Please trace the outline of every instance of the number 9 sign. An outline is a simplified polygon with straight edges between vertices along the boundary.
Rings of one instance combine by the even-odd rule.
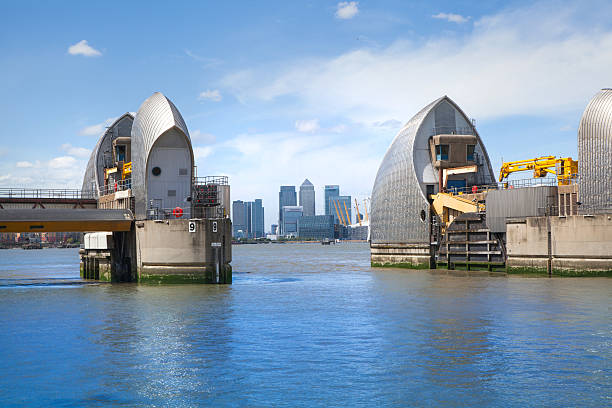
[[[194,233],[196,232],[197,228],[196,226],[196,222],[192,221],[189,221],[188,228],[189,232]]]

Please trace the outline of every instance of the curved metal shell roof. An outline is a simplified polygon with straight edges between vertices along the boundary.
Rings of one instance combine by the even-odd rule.
[[[578,132],[578,168],[580,180],[579,185],[579,199],[582,203],[581,209],[588,212],[609,209],[612,204],[612,89],[602,89],[591,99],[584,112],[581,119]]]
[[[184,135],[190,150],[192,166],[193,164],[193,153],[189,134],[184,120],[175,105],[161,93],[157,92],[143,102],[136,114],[132,129],[132,190],[135,198],[136,210],[136,217],[145,217],[147,199],[146,194],[146,171],[148,158],[155,143],[163,134],[172,129],[176,129]]]
[[[384,157],[377,173],[372,192],[371,227],[371,243],[429,243],[429,205],[423,185],[424,174],[432,171],[428,151],[421,146],[415,148],[416,137],[427,131],[424,123],[432,124],[431,118],[437,107],[446,102],[461,116],[477,139],[479,148],[484,159],[483,168],[486,182],[494,181],[494,176],[485,147],[468,117],[449,97],[445,96],[430,103],[409,120],[396,136]],[[416,169],[416,161],[427,164],[422,168]]]
[[[127,112],[114,121],[103,133],[98,140],[90,156],[83,179],[82,189],[83,193],[88,193],[93,191],[95,196],[99,196],[100,189],[103,184],[104,179],[103,170],[103,158],[99,155],[104,153],[101,149],[102,146],[112,144],[112,140],[117,137],[121,136],[118,131],[116,133],[115,128],[126,118],[132,121],[134,118],[134,113],[130,112]]]

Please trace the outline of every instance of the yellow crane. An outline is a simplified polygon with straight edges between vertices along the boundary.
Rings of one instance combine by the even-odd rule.
[[[355,202],[357,213],[357,217],[359,225],[362,226],[362,222],[360,213],[357,199],[355,197]]]
[[[350,226],[351,225],[351,221],[348,213],[346,205],[346,201],[343,201],[344,208],[346,216],[347,221],[346,226]]]
[[[336,201],[334,200],[331,201],[335,204],[334,205],[337,216],[339,220],[342,225],[345,225],[343,217],[341,216],[341,212],[338,211],[338,206]]]
[[[500,169],[499,181],[501,182],[508,177],[512,173],[516,172],[532,170],[534,178],[546,177],[547,174],[555,174],[559,185],[567,185],[572,184],[573,180],[577,177],[578,169],[578,162],[569,157],[563,158],[557,158],[553,156],[538,157],[540,158],[508,162],[504,162]]]

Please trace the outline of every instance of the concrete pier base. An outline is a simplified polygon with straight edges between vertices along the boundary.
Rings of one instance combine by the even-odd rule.
[[[371,244],[371,265],[374,267],[390,266],[395,267],[403,267],[413,269],[429,269],[431,256],[430,253],[430,247],[427,242],[422,244]]]
[[[548,273],[550,268],[550,274],[578,276],[582,275],[597,276],[603,275],[612,277],[612,214],[599,214],[595,215],[581,215],[538,217],[530,217],[508,220],[506,225],[507,231],[507,270],[511,273]]]
[[[92,234],[86,241],[86,248],[80,250],[81,264],[81,278],[112,282],[171,283],[199,283],[232,284],[231,251],[231,221],[227,217],[219,219],[200,219],[146,220],[136,221],[133,230],[128,232],[102,233]]]
[[[82,249],[80,252],[80,276],[84,279],[90,279],[110,282],[112,280],[111,253],[108,251],[102,251],[94,250],[86,251]]]
[[[135,230],[136,260],[137,281],[145,283],[213,283],[228,284],[232,282],[231,261],[231,221],[225,217],[217,219],[199,219],[151,220],[137,221]]]

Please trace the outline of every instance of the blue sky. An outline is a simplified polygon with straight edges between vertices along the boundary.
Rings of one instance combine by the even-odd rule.
[[[532,2],[407,1],[125,2],[56,2],[2,1],[3,21],[0,31],[0,90],[3,96],[0,137],[0,186],[79,188],[87,159],[106,123],[128,111],[136,111],[142,102],[155,91],[161,91],[176,104],[187,122],[196,152],[199,175],[229,174],[233,199],[263,198],[266,211],[266,229],[276,221],[279,185],[297,185],[308,177],[316,187],[318,211],[322,212],[324,184],[340,184],[342,193],[364,198],[369,196],[379,163],[400,126],[430,101],[446,93],[474,119],[497,172],[501,161],[549,154],[577,156],[576,133],[582,111],[598,89],[612,86],[612,6],[605,1],[576,2],[554,1]]]

